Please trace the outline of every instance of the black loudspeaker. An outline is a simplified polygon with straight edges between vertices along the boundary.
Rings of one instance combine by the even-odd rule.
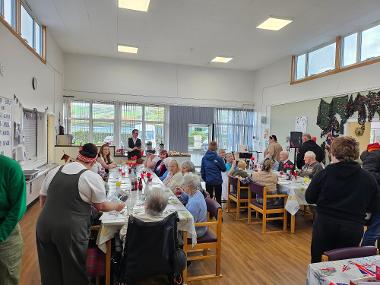
[[[302,132],[290,132],[290,148],[300,148],[302,144]]]

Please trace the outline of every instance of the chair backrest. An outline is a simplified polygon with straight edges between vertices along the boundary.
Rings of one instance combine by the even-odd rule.
[[[208,197],[204,200],[206,200],[207,210],[209,212],[210,216],[210,218],[213,218],[218,219],[218,210],[222,208],[220,204],[215,200]]]
[[[126,281],[132,278],[138,279],[163,274],[167,275],[174,273],[175,252],[178,244],[177,235],[177,226],[178,216],[176,211],[162,220],[157,222],[145,222],[133,216],[129,217],[124,254],[120,264],[120,272],[119,281]]]
[[[237,187],[237,183],[238,179],[235,177],[231,176],[227,177],[229,178],[228,181],[229,184],[235,187]]]
[[[250,183],[250,190],[252,194],[255,194],[261,197],[263,196],[265,186],[264,188],[264,186],[253,182],[254,183]]]
[[[327,258],[328,261],[342,260],[345,259],[356,258],[370,256],[377,255],[378,251],[376,247],[374,246],[364,246],[362,247],[349,247],[336,249],[324,252],[324,254]]]

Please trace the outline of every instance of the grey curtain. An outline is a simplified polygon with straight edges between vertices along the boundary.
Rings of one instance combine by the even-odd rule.
[[[197,107],[175,106],[170,106],[169,134],[169,138],[170,150],[175,150],[181,152],[188,152],[188,124],[207,124],[212,125],[214,121],[214,108],[204,107]]]

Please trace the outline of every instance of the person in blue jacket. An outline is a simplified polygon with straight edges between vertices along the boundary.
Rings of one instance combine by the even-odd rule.
[[[201,168],[201,175],[206,184],[206,190],[210,195],[211,198],[213,198],[215,192],[215,197],[218,203],[221,204],[222,185],[223,183],[221,172],[226,171],[226,167],[223,159],[216,153],[217,147],[217,142],[213,141],[209,143],[208,150],[202,159]]]

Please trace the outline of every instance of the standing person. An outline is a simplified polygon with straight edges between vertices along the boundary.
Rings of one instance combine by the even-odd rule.
[[[312,263],[320,262],[322,254],[326,251],[338,248],[358,246],[362,237],[366,212],[375,212],[379,207],[379,189],[376,181],[371,174],[361,168],[359,164],[355,161],[359,156],[359,147],[358,143],[354,138],[348,137],[339,137],[333,140],[331,148],[332,164],[331,164],[314,176],[305,194],[306,201],[310,204],[316,204],[316,215],[314,219],[313,228],[311,249]]]
[[[104,183],[99,175],[89,170],[96,161],[98,151],[95,145],[88,143],[83,146],[78,155],[76,161],[56,168],[49,173],[45,179],[40,192],[40,202],[42,210],[37,222],[36,234],[38,255],[40,267],[42,285],[88,285],[89,283],[86,272],[86,254],[88,246],[91,210],[91,204],[99,211],[105,212],[114,210],[121,211],[124,207],[124,203],[106,202],[106,194]]]
[[[269,158],[276,161],[279,161],[280,157],[280,153],[283,149],[281,145],[277,142],[277,138],[276,135],[271,135],[269,138],[269,144],[267,148],[264,153],[264,157],[267,158]]]
[[[367,146],[367,150],[362,153],[360,157],[363,163],[362,168],[366,170],[373,175],[379,186],[380,184],[380,143],[374,143]],[[380,236],[380,209],[378,209],[373,215],[370,220],[370,224],[368,225],[367,230],[364,234],[362,242],[362,246],[366,246],[375,245],[376,241]]]
[[[140,157],[141,159],[141,151],[142,143],[140,138],[138,138],[139,132],[136,128],[132,132],[132,137],[128,138],[128,143],[127,141],[128,147],[126,148],[128,152],[128,159],[130,159],[135,156],[139,159]]]
[[[206,190],[210,195],[211,198],[213,198],[215,192],[215,197],[218,203],[221,204],[221,200],[222,188],[223,181],[221,173],[226,171],[225,163],[222,158],[218,156],[217,152],[217,142],[213,141],[209,143],[208,150],[202,159],[201,166],[201,175],[206,184]]]
[[[297,155],[297,160],[296,164],[298,169],[302,169],[305,163],[304,160],[305,152],[310,151],[314,152],[316,156],[316,160],[319,162],[323,162],[325,155],[324,150],[319,146],[318,146],[316,142],[312,140],[312,138],[310,134],[303,134],[302,141],[303,139],[303,143],[301,146]]]
[[[18,285],[21,262],[23,243],[19,225],[18,223],[23,216],[26,210],[26,186],[24,174],[19,164],[15,161],[0,154],[0,284]]]

